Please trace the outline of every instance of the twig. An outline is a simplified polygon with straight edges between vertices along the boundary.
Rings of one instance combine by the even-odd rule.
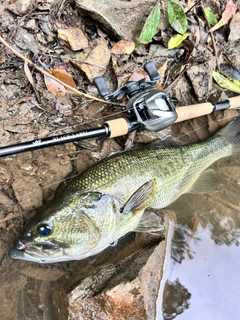
[[[178,76],[166,87],[162,86],[164,87],[164,92],[168,93],[171,89],[176,83],[183,75],[186,71],[187,69],[187,67],[185,66]]]
[[[62,11],[65,4],[66,0],[62,0],[62,2],[58,10],[57,15],[57,16],[59,20]]]
[[[230,201],[227,201],[220,197],[216,195],[211,195],[213,196],[209,197],[209,199],[215,201],[220,202],[225,205],[232,209],[237,210],[238,212],[240,211],[240,207],[236,205],[231,203]]]
[[[185,15],[187,15],[194,7],[198,6],[201,1],[202,0],[197,1],[195,4],[193,4],[186,12],[185,10]]]
[[[220,67],[218,59],[218,54],[216,46],[215,38],[214,37],[213,32],[209,31],[211,32],[209,32],[212,40],[214,53],[216,60],[216,62],[217,66],[219,72],[220,68]],[[204,7],[203,5],[200,5],[200,7],[202,11],[209,30],[211,29],[211,27],[208,20],[205,12]]]
[[[46,76],[56,81],[62,85],[76,94],[80,96],[84,96],[86,98],[101,102],[107,104],[113,104],[112,102],[109,102],[95,97],[84,93],[72,87],[55,77],[50,73],[42,69],[36,65],[30,60],[18,52],[13,48],[0,36],[0,42],[6,47],[14,54],[23,60],[30,65],[31,65],[37,70]],[[114,103],[114,104],[119,105],[121,105],[118,103]]]

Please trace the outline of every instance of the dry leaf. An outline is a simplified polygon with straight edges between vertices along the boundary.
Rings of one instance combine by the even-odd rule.
[[[66,88],[55,80],[45,75],[44,74],[44,78],[47,89],[51,92],[55,94],[57,94],[61,96],[65,96],[66,92],[67,92]]]
[[[148,82],[150,80],[149,75],[144,71],[142,70],[138,70],[136,71],[130,76],[129,81],[138,81],[145,78]]]
[[[74,88],[76,88],[76,85],[71,75],[64,70],[60,69],[53,69],[50,71],[52,75],[61,81]],[[68,89],[69,92],[73,92],[72,91]]]
[[[208,31],[211,32],[212,32],[218,29],[224,25],[233,17],[236,12],[237,7],[236,6],[233,2],[232,0],[228,0],[228,1],[225,8],[224,13],[223,11],[222,17],[218,23],[213,27]]]
[[[24,71],[30,83],[35,94],[38,101],[39,102],[40,102],[40,98],[37,90],[36,89],[34,81],[32,75],[28,66],[28,62],[26,60],[24,63]]]
[[[134,51],[135,47],[135,43],[133,41],[129,40],[119,40],[114,46],[111,51],[114,54],[130,54]]]
[[[63,96],[68,92],[72,93],[72,91],[68,89],[66,89],[63,85],[59,83],[55,80],[49,77],[45,76],[44,77],[46,86],[49,91],[55,94],[57,94],[61,96]],[[52,69],[50,71],[53,76],[61,81],[74,88],[76,87],[76,85],[71,75],[64,70],[60,69]]]
[[[34,83],[31,72],[30,72],[27,61],[25,61],[24,64],[24,71],[31,85],[34,86]]]

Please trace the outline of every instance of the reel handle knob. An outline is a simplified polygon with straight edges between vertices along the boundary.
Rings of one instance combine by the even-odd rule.
[[[160,76],[157,70],[155,63],[152,61],[150,61],[146,63],[145,62],[144,69],[148,74],[152,82],[153,81],[159,82],[160,80]]]
[[[95,77],[93,80],[93,84],[94,84],[98,91],[100,96],[105,100],[109,100],[108,95],[109,95],[109,91],[106,85],[106,83],[103,77],[99,76],[100,77]]]

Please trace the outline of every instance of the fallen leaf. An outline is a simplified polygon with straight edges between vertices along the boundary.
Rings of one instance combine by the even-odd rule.
[[[186,31],[188,27],[188,24],[186,16],[183,9],[180,4],[177,3],[173,1],[169,1],[167,9],[168,13],[168,19],[171,26],[175,31],[183,35]]]
[[[152,10],[146,20],[140,35],[137,45],[138,46],[142,43],[146,43],[150,42],[157,31],[157,29],[160,17],[160,8],[159,3],[157,3]]]
[[[214,71],[213,70],[212,75],[214,79],[218,84],[218,85],[231,91],[236,93],[240,93],[240,81],[234,80],[232,80],[232,81],[228,79],[219,73]]]
[[[168,48],[169,50],[175,48],[181,44],[188,36],[188,33],[186,33],[182,35],[180,34],[178,34],[174,36],[169,40],[168,44]]]
[[[137,70],[130,76],[129,81],[138,81],[145,78],[145,79],[149,81],[150,79],[148,74],[146,74],[148,73],[142,70]]]
[[[129,40],[120,40],[114,45],[111,51],[114,54],[131,54],[135,48],[135,43],[133,41]]]
[[[64,70],[60,69],[53,69],[49,71],[51,72],[51,74],[55,77],[61,81],[74,88],[76,87],[76,85],[71,75]],[[73,91],[69,90],[67,91],[71,92]]]
[[[218,14],[214,14],[211,9],[210,7],[208,7],[204,8],[204,10],[208,21],[212,26],[213,24],[213,26],[217,24],[219,17],[219,15]]]
[[[211,32],[212,32],[218,29],[224,25],[233,17],[236,12],[237,8],[235,4],[234,4],[232,0],[228,0],[227,4],[226,5],[225,9],[219,22],[213,27],[208,31]]]
[[[27,61],[25,61],[24,64],[24,71],[31,85],[34,86],[34,83],[31,72],[30,72]]]
[[[32,75],[28,66],[28,62],[26,60],[24,63],[24,71],[30,83],[35,94],[38,101],[39,102],[40,102],[40,98],[37,90],[36,89],[34,81]]]
[[[64,97],[67,92],[66,88],[55,80],[45,75],[44,74],[44,78],[47,89],[51,92],[55,94],[57,94]]]

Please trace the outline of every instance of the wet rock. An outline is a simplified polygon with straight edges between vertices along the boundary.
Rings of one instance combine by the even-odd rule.
[[[94,0],[77,0],[76,4],[80,11],[85,12],[95,20],[101,23],[105,29],[109,30],[112,33],[119,38],[132,40],[136,40],[139,36],[142,28],[149,13],[156,3],[156,0],[131,0],[133,1],[107,0],[98,1]]]
[[[238,41],[240,39],[240,35],[239,31],[240,27],[240,12],[237,12],[233,17],[231,21],[229,26],[230,32],[228,38],[229,41]]]
[[[59,96],[56,102],[56,104],[55,106],[59,113],[63,114],[65,116],[72,116],[73,113],[72,108],[71,101],[67,98],[63,96]]]
[[[39,22],[40,27],[44,34],[46,34],[48,37],[48,42],[53,41],[53,40],[55,36],[55,32],[54,34],[51,30],[51,25],[49,19],[49,17],[47,16],[45,16],[41,18]]]
[[[32,32],[36,32],[38,31],[38,27],[35,19],[30,19],[32,20],[29,20],[25,23],[24,28]]]
[[[191,67],[186,71],[192,83],[193,88],[197,98],[199,102],[204,102],[208,100],[209,93],[211,89],[212,85],[212,74],[211,70],[213,70],[214,66],[212,61],[210,61],[206,63],[205,64],[193,66]]]
[[[149,49],[149,54],[153,57],[161,57],[166,58],[170,55],[171,51],[170,51],[165,47],[159,44],[152,44]]]
[[[99,271],[94,273],[80,283],[69,295],[69,320],[78,319],[97,319],[101,320],[110,319],[121,319],[144,320],[142,319],[154,320],[156,313],[156,302],[160,283],[162,276],[166,245],[166,241],[164,240],[155,248],[148,248],[141,250],[115,265],[109,265],[104,267]],[[171,211],[165,211],[168,215],[166,223],[166,236],[171,221],[175,220],[175,214]]]
[[[20,49],[25,50],[29,50],[34,53],[36,53],[38,50],[38,44],[37,40],[33,35],[29,33],[23,28],[19,27],[17,30],[16,36],[15,36],[14,40],[16,44]]]
[[[42,203],[43,197],[42,190],[37,181],[34,177],[30,177],[22,175],[21,179],[16,180],[12,183],[12,187],[14,191],[16,197],[23,210],[31,210],[38,207],[42,206],[43,202]]]
[[[84,73],[88,79],[88,80],[92,82],[95,77],[103,75],[109,63],[110,59],[110,52],[107,46],[104,41],[100,40],[97,40],[93,42],[92,46],[93,47],[88,49],[87,51],[76,54],[76,58],[72,63]],[[80,62],[76,62],[77,59]]]
[[[17,1],[7,7],[7,9],[17,15],[23,16],[24,15],[30,12],[34,7],[34,2],[30,0],[17,0]]]
[[[62,45],[67,45],[71,50],[76,51],[81,50],[88,47],[89,46],[88,41],[85,35],[81,29],[80,28],[72,27],[71,28],[63,29],[58,29],[58,38],[59,38]]]

